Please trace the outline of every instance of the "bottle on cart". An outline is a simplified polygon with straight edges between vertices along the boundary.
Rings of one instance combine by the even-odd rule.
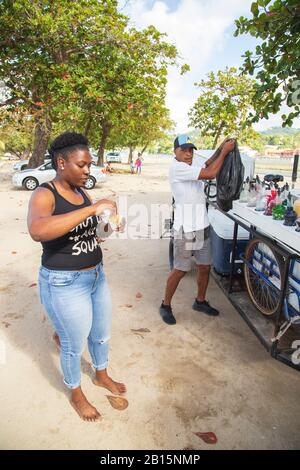
[[[287,207],[288,205],[289,186],[287,182],[283,187],[281,192],[282,204]]]
[[[288,208],[292,208],[293,210],[292,196],[290,192],[288,192],[288,194],[286,202],[286,207]]]
[[[268,198],[267,203],[269,203],[271,199],[274,199],[276,197],[277,193],[277,191],[275,187],[273,182],[271,182],[269,186],[270,186],[270,188],[268,192]]]
[[[280,193],[281,193],[280,189],[278,189],[276,199],[275,197],[274,205],[272,209],[272,213],[273,219],[278,220],[283,220],[285,215],[286,208],[285,207],[282,203],[282,199]]]
[[[275,188],[274,190],[274,187],[271,187],[271,194],[268,195],[266,208],[264,214],[264,215],[269,216],[271,216],[273,208],[276,204],[275,200],[277,196],[277,192]]]
[[[290,205],[289,207],[287,207],[284,217],[284,225],[289,226],[295,226],[296,224],[297,215],[296,213]]]
[[[247,203],[249,198],[249,177],[247,177],[243,185],[243,188],[240,194],[239,202],[243,203]]]
[[[264,184],[261,188],[260,192],[257,195],[255,210],[258,211],[263,211],[266,209],[267,205],[268,195],[267,197],[265,188]]]
[[[257,194],[255,186],[255,183],[250,183],[249,197],[248,200],[247,206],[250,207],[255,207],[256,205],[257,198]]]
[[[257,193],[260,193],[262,190],[262,183],[258,175],[256,175],[255,188]]]
[[[293,205],[293,208],[295,212],[296,212],[298,217],[300,217],[300,199],[296,199]]]

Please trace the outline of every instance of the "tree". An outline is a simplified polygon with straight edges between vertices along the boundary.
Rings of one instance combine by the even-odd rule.
[[[140,105],[140,109],[137,108],[132,110],[133,112],[127,119],[125,124],[117,127],[112,132],[112,139],[109,139],[110,143],[117,142],[120,146],[129,148],[128,164],[132,161],[133,153],[136,148],[140,148],[140,153],[143,154],[147,148],[149,148],[153,142],[157,141],[165,136],[166,132],[172,128],[174,124],[169,117],[169,113],[167,109],[158,102],[153,100],[152,105],[147,108]]]
[[[94,52],[115,44],[120,30],[124,30],[126,23],[125,17],[119,13],[117,0],[14,0],[16,1],[4,0],[0,4],[0,77],[7,91],[7,98],[2,104],[6,109],[17,113],[25,108],[32,116],[35,124],[33,153],[29,166],[36,166],[42,162],[53,126],[66,123],[65,113],[71,118],[78,118],[78,115],[70,116],[73,110],[72,104],[75,99],[72,86],[80,87],[80,82],[72,83],[71,75],[87,81],[89,77],[82,70],[87,62],[98,61],[98,73],[103,63]],[[61,101],[60,88],[63,88],[65,101]]]
[[[121,124],[126,125],[134,119],[141,120],[145,114],[145,110],[158,109],[156,120],[162,117],[161,111],[164,107],[167,66],[175,63],[177,52],[176,48],[165,41],[164,36],[152,26],[142,31],[128,28],[128,18],[118,12],[118,1],[114,0],[17,0],[13,2],[3,1],[0,5],[0,36],[4,38],[0,46],[0,77],[3,81],[7,91],[7,97],[2,104],[8,109],[15,112],[25,109],[31,114],[35,123],[35,132],[33,153],[29,166],[36,166],[42,161],[51,133],[69,129],[85,132],[94,147],[98,148],[99,163],[103,162],[104,149],[112,130]],[[159,104],[156,108],[151,104],[155,101]]]
[[[215,148],[220,138],[230,135],[237,138],[242,138],[244,141],[252,137],[254,132],[248,121],[248,117],[249,113],[252,108],[253,84],[254,80],[239,74],[235,68],[226,68],[226,71],[218,71],[216,75],[212,72],[208,73],[208,80],[201,80],[197,85],[201,91],[200,95],[193,107],[189,112],[190,124],[200,130],[202,135],[213,137],[213,143],[212,147]]]
[[[115,47],[108,46],[94,49],[94,53],[98,60],[84,62],[84,67],[70,75],[69,81],[73,82],[72,91],[74,99],[74,105],[81,116],[80,120],[93,146],[98,149],[99,165],[103,162],[104,150],[108,143],[109,147],[127,146],[132,148],[156,137],[160,129],[166,126],[168,112],[165,106],[165,101],[167,77],[167,65],[176,63],[177,49],[163,40],[164,36],[152,26],[142,31],[117,29],[118,39]],[[74,108],[72,116],[77,114]],[[104,65],[99,69],[99,63]],[[61,93],[65,90],[60,87]],[[66,89],[67,95],[70,90]],[[187,70],[184,66],[183,72]]]
[[[7,152],[21,159],[24,158],[29,158],[33,145],[32,137],[33,135],[33,123],[31,117],[20,113],[14,114],[8,112],[2,108],[0,111],[0,140],[3,144],[2,152]]]
[[[236,22],[235,36],[248,33],[262,41],[256,48],[255,53],[247,50],[243,56],[244,60],[243,69],[245,74],[256,75],[257,82],[254,88],[254,93],[255,112],[250,115],[252,122],[257,122],[262,118],[268,118],[269,114],[276,114],[280,109],[282,104],[286,104],[291,109],[287,115],[282,115],[282,126],[292,126],[294,118],[300,115],[300,7],[299,0],[275,0],[271,5],[271,0],[259,0],[252,3],[251,9],[252,18],[241,17]]]

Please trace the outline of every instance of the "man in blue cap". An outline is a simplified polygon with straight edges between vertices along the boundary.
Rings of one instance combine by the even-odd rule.
[[[169,171],[169,180],[174,201],[174,222],[173,226],[174,236],[174,267],[168,278],[164,298],[159,310],[161,316],[164,322],[171,325],[176,323],[171,306],[171,301],[180,281],[191,268],[191,258],[193,254],[197,266],[197,276],[198,292],[192,307],[195,310],[211,316],[216,316],[220,313],[207,302],[206,297],[211,262],[210,229],[206,206],[203,180],[214,179],[221,168],[226,157],[234,148],[235,143],[233,139],[226,140],[210,159],[202,166],[193,157],[195,146],[187,135],[178,135],[174,141],[174,150],[175,156]]]

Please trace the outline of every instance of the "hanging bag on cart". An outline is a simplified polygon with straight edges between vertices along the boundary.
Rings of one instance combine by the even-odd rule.
[[[227,212],[232,208],[232,201],[239,199],[240,193],[241,192],[244,178],[244,167],[241,158],[239,150],[236,141],[235,143],[235,147],[225,159],[221,169],[217,177],[217,203],[220,209]]]

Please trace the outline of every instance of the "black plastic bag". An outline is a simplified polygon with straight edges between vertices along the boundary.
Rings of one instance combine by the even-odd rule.
[[[232,201],[239,199],[240,193],[242,189],[244,178],[244,166],[241,159],[239,150],[236,141],[235,146],[233,150],[226,156],[223,164],[216,179],[217,181],[217,203],[220,209],[227,212],[232,208]]]

